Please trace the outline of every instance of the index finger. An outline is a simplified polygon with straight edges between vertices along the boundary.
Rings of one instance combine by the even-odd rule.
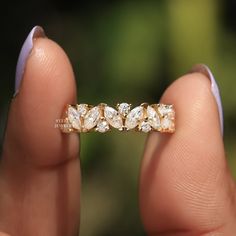
[[[79,147],[78,136],[74,134],[68,135],[62,134],[60,130],[54,128],[55,120],[60,117],[66,103],[75,103],[76,99],[76,89],[73,71],[67,56],[61,48],[54,42],[47,38],[42,38],[41,28],[35,27],[30,34],[23,47],[24,51],[26,44],[33,43],[33,48],[28,51],[28,57],[25,65],[23,77],[18,94],[13,100],[10,109],[5,137],[3,155],[1,164],[0,193],[0,229],[12,235],[26,236],[37,235],[60,235],[64,236],[69,235],[73,235],[77,232],[79,223],[80,179],[80,168],[78,156]]]

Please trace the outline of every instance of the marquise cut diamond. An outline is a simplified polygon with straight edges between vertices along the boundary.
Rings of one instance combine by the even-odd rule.
[[[149,124],[155,129],[157,130],[160,129],[161,124],[160,119],[160,118],[157,112],[152,106],[148,106],[147,109],[147,115]]]
[[[166,117],[164,117],[161,122],[161,125],[162,129],[172,131],[174,130],[174,123],[170,118]]]
[[[103,133],[113,128],[122,131],[134,130],[143,132],[147,133],[151,131],[157,131],[165,133],[173,133],[175,130],[175,111],[173,105],[159,104],[153,104],[143,103],[140,105],[131,109],[131,104],[125,103],[116,104],[116,108],[111,107],[104,103],[101,103],[96,106],[85,104],[67,105],[65,112],[62,119],[58,119],[57,127],[59,126],[63,132],[69,133],[70,132],[88,132],[94,130]]]
[[[161,127],[162,131],[166,131],[173,132],[175,130],[174,121],[175,117],[175,113],[172,105],[168,105],[160,104],[158,108],[158,111],[161,116],[162,116],[161,121]]]
[[[70,106],[67,111],[68,117],[69,122],[73,128],[79,130],[81,129],[81,125],[80,116],[78,112],[74,107]]]
[[[138,107],[133,108],[128,114],[125,121],[125,126],[127,130],[133,129],[134,128],[138,125],[139,121],[141,121],[143,119],[144,115],[144,108],[142,106],[138,106]]]
[[[93,107],[92,109],[87,112],[84,118],[84,128],[88,130],[94,128],[97,124],[99,120],[100,116],[100,111],[99,107]]]
[[[123,123],[122,117],[121,116],[114,108],[107,106],[105,106],[104,111],[104,116],[108,122],[111,126],[117,129],[122,129]]]
[[[162,117],[167,116],[170,118],[173,118],[174,116],[174,112],[173,107],[172,105],[168,105],[160,104],[158,108],[158,111]]]

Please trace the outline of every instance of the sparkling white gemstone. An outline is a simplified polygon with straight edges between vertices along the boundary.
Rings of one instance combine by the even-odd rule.
[[[175,114],[173,108],[173,106],[171,105],[160,104],[160,107],[159,105],[158,110],[160,114],[162,117],[167,116],[170,118],[173,118]]]
[[[161,127],[163,130],[174,131],[174,123],[175,113],[172,105],[159,104],[158,111],[161,116],[162,116],[161,123]]]
[[[111,126],[117,129],[122,129],[123,123],[122,117],[121,116],[118,112],[118,111],[113,108],[109,106],[105,106],[104,109],[104,116],[108,122]]]
[[[166,117],[163,118],[161,122],[161,125],[162,129],[166,130],[170,130],[170,131],[174,130],[174,124],[173,120],[172,120],[166,116]]]
[[[81,125],[80,116],[77,110],[78,109],[74,109],[76,108],[70,106],[67,111],[68,117],[69,122],[73,128],[79,130],[81,129]]]
[[[139,130],[143,132],[148,133],[150,130],[151,132],[152,127],[151,129],[151,126],[148,121],[142,121],[139,125]]]
[[[88,111],[84,117],[84,128],[88,130],[94,128],[97,124],[99,120],[100,116],[100,108],[98,107],[94,107]]]
[[[83,116],[81,117],[85,116],[86,112],[87,114],[88,109],[88,105],[86,104],[81,104],[77,105],[77,110],[80,116]]]
[[[125,121],[125,126],[127,130],[129,130],[135,128],[138,124],[144,117],[144,108],[142,106],[138,106],[138,107],[133,108],[128,114]]]
[[[99,120],[97,124],[96,131],[103,133],[109,130],[110,128],[108,122],[105,120]]]
[[[157,112],[153,107],[149,106],[147,108],[147,115],[149,124],[155,129],[157,130],[158,128],[159,130],[161,125],[160,118]]]
[[[130,108],[130,104],[126,103],[122,103],[118,105],[118,111],[122,116],[126,116],[129,112],[131,107]]]

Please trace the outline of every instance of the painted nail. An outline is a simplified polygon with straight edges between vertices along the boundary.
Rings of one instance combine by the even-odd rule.
[[[17,64],[16,68],[15,83],[15,91],[14,96],[16,96],[18,94],[20,86],[24,73],[27,60],[33,48],[34,39],[40,38],[41,37],[45,37],[45,34],[43,28],[39,26],[35,26],[31,31],[27,37],[22,47],[19,55]]]
[[[211,83],[211,90],[216,101],[218,108],[219,115],[220,121],[221,131],[222,137],[223,135],[224,128],[223,119],[223,110],[222,105],[221,98],[219,90],[219,88],[215,79],[211,71],[206,65],[202,64],[198,64],[194,66],[193,67],[190,72],[194,73],[195,72],[201,73],[208,77],[210,79]]]

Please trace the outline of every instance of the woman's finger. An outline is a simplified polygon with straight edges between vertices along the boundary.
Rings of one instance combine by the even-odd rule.
[[[144,155],[142,166],[140,188],[140,200],[141,212],[144,225],[149,235],[204,235],[211,232],[220,232],[224,235],[233,235],[232,233],[236,231],[235,208],[235,189],[233,180],[228,169],[225,157],[219,114],[221,114],[220,107],[212,93],[211,85],[209,80],[202,72],[206,70],[201,65],[200,73],[194,73],[186,75],[176,81],[167,89],[162,98],[161,102],[169,104],[174,104],[176,111],[176,133],[169,135],[153,133],[148,138]]]
[[[66,104],[76,102],[76,87],[72,68],[66,54],[56,43],[45,37],[42,28],[36,26],[29,35],[24,44],[18,61],[16,83],[16,95],[13,99],[10,108],[7,127],[5,137],[1,167],[0,186],[0,230],[10,234],[20,236],[45,235],[74,235],[78,229],[79,217],[80,168],[77,156],[79,147],[77,135],[69,135],[63,134],[55,126],[56,119],[60,118]]]

